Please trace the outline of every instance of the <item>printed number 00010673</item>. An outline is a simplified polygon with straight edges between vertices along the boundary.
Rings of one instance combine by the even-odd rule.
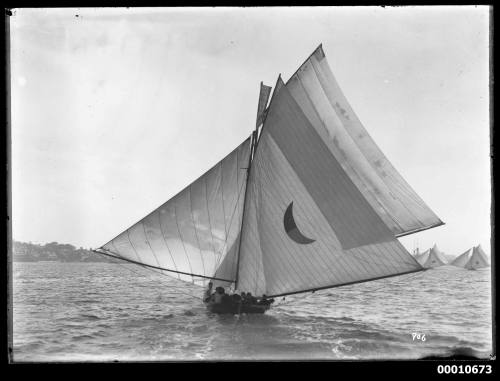
[[[437,365],[437,373],[440,374],[481,374],[483,373],[488,374],[492,374],[492,365]]]

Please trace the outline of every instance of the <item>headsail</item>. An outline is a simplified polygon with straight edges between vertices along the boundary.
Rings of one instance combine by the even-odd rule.
[[[207,172],[175,196],[135,224],[104,245],[99,249],[102,253],[118,257],[136,263],[159,269],[164,269],[165,273],[176,277],[181,280],[203,285],[211,278],[216,278],[228,285],[236,279],[236,249],[240,234],[246,179],[250,150],[250,139],[246,139],[243,143]]]
[[[238,289],[259,295],[264,294],[277,296],[354,283],[418,271],[423,269],[396,239],[394,235],[353,182],[293,97],[288,87],[284,86],[280,78],[276,86],[252,164],[247,192],[247,200],[242,232]]]
[[[286,84],[288,90],[331,153],[340,164],[347,175],[378,215],[397,237],[444,224],[440,220],[400,175],[388,160],[370,136],[354,112],[336,81],[326,59],[323,49],[320,45],[290,79]]]

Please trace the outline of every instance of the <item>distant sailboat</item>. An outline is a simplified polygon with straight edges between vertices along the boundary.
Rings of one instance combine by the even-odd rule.
[[[272,88],[261,84],[255,131],[228,155],[203,175],[172,198],[95,251],[99,253],[154,269],[183,281],[205,286],[211,281],[215,287],[224,287],[232,291],[250,292],[255,296],[275,297],[308,292],[422,271],[422,267],[396,238],[443,224],[400,175],[373,141],[345,98],[328,65],[321,44],[285,84],[279,76],[268,108],[267,103]],[[215,312],[263,312],[267,309],[217,309],[208,304],[209,309]]]
[[[454,266],[463,268],[471,270],[488,267],[490,266],[488,259],[482,248],[481,249],[480,245],[469,249],[454,260],[450,264]]]
[[[480,245],[477,246],[473,248],[471,256],[469,260],[464,267],[471,270],[477,270],[475,269],[485,268],[490,266],[488,259],[486,255],[482,249]]]
[[[462,254],[460,255],[451,262],[450,265],[458,267],[465,268],[470,259],[471,254],[473,250],[473,248],[471,248],[467,250]]]
[[[438,249],[436,243],[430,250],[428,255],[425,261],[422,265],[424,268],[433,268],[445,265],[447,264],[447,260],[444,257],[440,250]]]
[[[430,248],[422,253],[415,254],[414,257],[422,266],[426,261],[428,257],[431,250]]]

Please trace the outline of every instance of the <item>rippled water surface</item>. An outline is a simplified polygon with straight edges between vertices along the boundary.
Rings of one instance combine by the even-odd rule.
[[[492,349],[491,332],[491,302],[490,269],[470,271],[447,266],[419,273],[290,297],[264,315],[215,315],[207,312],[200,300],[184,294],[201,295],[201,289],[149,271],[137,270],[137,266],[100,263],[13,263],[13,312],[12,317],[14,361],[134,361],[188,360],[311,359],[412,359],[428,356],[463,353],[488,359]],[[413,339],[412,333],[425,334],[425,341]]]

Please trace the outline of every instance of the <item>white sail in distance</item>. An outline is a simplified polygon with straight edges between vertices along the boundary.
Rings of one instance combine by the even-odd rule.
[[[468,269],[473,270],[488,267],[490,266],[488,259],[486,255],[480,246],[479,244],[478,246],[474,247],[472,251],[472,253],[469,260],[464,267]]]
[[[458,267],[465,268],[466,264],[469,262],[470,256],[473,250],[472,248],[467,250],[456,258],[450,263],[450,265]]]
[[[204,286],[212,277],[225,287],[235,281],[236,273],[236,254],[239,241],[247,172],[250,152],[250,137],[227,156],[194,182],[148,215],[98,249],[101,253],[159,270],[178,279]]]
[[[425,263],[429,255],[431,249],[429,249],[424,252],[416,255],[414,257],[422,266],[424,262]]]
[[[357,187],[331,151],[325,137],[316,130],[288,89],[279,78],[273,94],[251,167],[243,223],[239,264],[238,290],[260,295],[278,296],[350,284],[418,271],[423,269],[406,250]]]
[[[337,160],[356,187],[383,221],[397,237],[444,224],[416,193],[392,165],[370,136],[345,97],[336,80],[329,66],[321,44],[289,80],[286,84],[287,89],[305,114],[308,120],[322,138],[331,153]]]
[[[442,266],[447,264],[447,262],[440,251],[437,247],[436,243],[430,250],[428,255],[425,261],[422,266],[425,268],[432,268]]]

